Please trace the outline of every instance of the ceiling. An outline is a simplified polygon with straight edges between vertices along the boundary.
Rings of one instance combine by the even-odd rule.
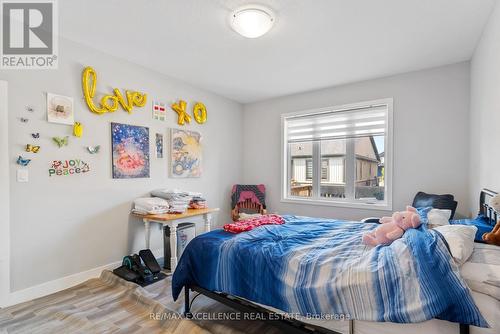
[[[233,32],[229,26],[228,17],[231,10],[250,1],[234,0],[59,0],[60,31],[62,36],[141,65],[242,103],[247,103],[290,94],[468,60],[471,56],[496,0],[261,0],[257,2],[272,8],[278,16],[275,25],[269,33],[258,39],[247,39]]]

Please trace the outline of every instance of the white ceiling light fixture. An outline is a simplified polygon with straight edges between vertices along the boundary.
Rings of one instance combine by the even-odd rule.
[[[271,9],[258,5],[249,5],[247,6],[241,7],[231,13],[230,20],[230,24],[233,30],[245,37],[250,38],[257,38],[267,33],[273,26],[275,20],[275,16]]]

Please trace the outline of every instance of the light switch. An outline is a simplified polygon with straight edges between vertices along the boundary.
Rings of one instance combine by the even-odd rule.
[[[17,172],[17,182],[21,182],[25,183],[29,181],[29,173],[28,169],[18,169]]]

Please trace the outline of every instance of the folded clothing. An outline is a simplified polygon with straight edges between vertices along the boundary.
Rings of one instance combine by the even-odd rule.
[[[169,190],[167,189],[160,189],[156,190],[152,190],[151,195],[155,197],[159,197],[168,200],[172,200],[176,199],[178,200],[183,199],[188,201],[188,202],[192,200],[193,197],[202,196],[202,194],[197,192],[191,192],[183,191],[176,189]]]
[[[204,205],[202,201],[202,194],[197,192],[188,192],[175,189],[170,190],[166,189],[159,189],[151,192],[151,195],[166,200],[170,206],[169,213],[182,213],[186,212],[189,207],[196,208],[202,208],[206,207],[206,202]],[[190,205],[193,203],[194,199],[200,199],[198,207]]]
[[[197,209],[207,208],[207,204],[206,199],[200,196],[194,196],[189,204],[190,208]]]
[[[132,211],[139,214],[159,214],[168,212],[170,205],[166,200],[160,198],[154,197],[147,197],[143,198],[138,198],[134,200],[134,207]]]
[[[228,232],[235,233],[240,233],[245,231],[249,231],[257,227],[264,225],[280,225],[285,223],[284,219],[280,216],[275,214],[270,214],[268,215],[264,215],[260,216],[224,225],[223,229]]]

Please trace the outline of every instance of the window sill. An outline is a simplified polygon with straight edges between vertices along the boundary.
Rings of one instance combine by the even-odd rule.
[[[282,198],[280,202],[285,203],[298,204],[307,205],[324,206],[337,207],[352,208],[369,210],[388,211],[392,211],[392,205],[387,203],[367,203],[359,202],[359,203],[343,201],[334,200],[310,199],[304,199],[298,198],[292,197],[294,198]]]

